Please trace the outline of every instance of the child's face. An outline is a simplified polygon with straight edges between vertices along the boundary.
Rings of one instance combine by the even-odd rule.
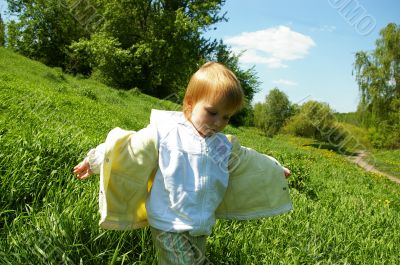
[[[222,100],[219,102],[214,103],[210,103],[204,100],[202,100],[191,106],[191,116],[190,120],[200,135],[204,137],[208,137],[216,133],[221,131],[225,128],[228,123],[230,118],[235,112],[231,110],[227,110],[226,106],[227,104]]]

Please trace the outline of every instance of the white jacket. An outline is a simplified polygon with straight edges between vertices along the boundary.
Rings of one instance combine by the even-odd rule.
[[[206,138],[202,137],[188,120],[184,116],[182,112],[169,112],[153,110],[151,123],[156,124],[159,155],[158,166],[150,193],[146,205],[149,223],[153,227],[163,231],[170,231],[179,232],[188,231],[192,235],[209,235],[215,222],[215,212],[222,200],[228,185],[229,176],[228,163],[231,153],[232,145],[224,134],[218,133]]]
[[[148,214],[146,208],[146,202],[156,173],[159,169],[159,141],[158,128],[161,119],[163,124],[176,122],[176,112],[153,111],[149,126],[137,132],[123,130],[117,127],[109,133],[103,146],[105,151],[100,162],[93,162],[97,159],[89,159],[94,170],[99,166],[100,170],[100,197],[99,201],[101,217],[100,226],[107,229],[115,229],[119,230],[140,228],[148,224]],[[219,204],[215,212],[215,218],[236,219],[240,220],[267,217],[286,212],[292,209],[288,186],[284,174],[282,166],[273,158],[259,153],[249,148],[241,147],[236,137],[227,135],[230,145],[228,168],[229,179],[225,191],[220,199],[214,201]],[[208,233],[208,229],[199,232]]]

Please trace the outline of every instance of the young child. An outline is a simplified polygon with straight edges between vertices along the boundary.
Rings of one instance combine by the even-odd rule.
[[[227,125],[231,116],[241,109],[244,101],[244,96],[240,83],[234,74],[222,64],[210,62],[203,65],[192,77],[188,85],[183,104],[183,112],[153,110],[149,126],[137,132],[124,130],[117,128],[110,132],[105,142],[89,152],[87,157],[81,163],[74,167],[74,172],[79,179],[85,179],[94,173],[100,173],[100,197],[101,227],[108,229],[135,229],[149,224],[158,257],[159,264],[202,264],[205,260],[205,243],[217,218],[238,219],[252,219],[275,215],[291,210],[291,203],[285,177],[290,176],[290,171],[281,165],[273,158],[241,146],[235,137],[220,133]]]

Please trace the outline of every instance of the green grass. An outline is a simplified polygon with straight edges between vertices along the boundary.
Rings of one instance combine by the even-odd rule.
[[[101,230],[98,226],[99,215],[97,209],[98,178],[94,177],[84,182],[78,181],[71,173],[72,167],[83,158],[88,149],[103,141],[108,131],[114,127],[119,127],[138,130],[147,124],[151,108],[178,109],[176,105],[131,91],[116,91],[94,81],[78,79],[64,74],[58,69],[51,69],[0,47],[0,178],[1,182],[0,199],[0,264],[155,264],[154,251],[148,229],[123,232]],[[225,132],[237,135],[243,145],[274,156],[293,171],[290,183],[294,209],[291,213],[272,218],[250,221],[231,221],[219,220],[208,240],[208,259],[215,264],[397,264],[400,259],[400,238],[396,235],[400,228],[400,187],[379,176],[367,173],[334,152],[305,146],[311,140],[282,136],[271,139],[264,137],[257,129],[228,127]]]
[[[398,149],[396,150],[375,150],[371,152],[367,159],[368,159],[369,163],[373,165],[379,169],[400,179],[400,150]]]
[[[344,131],[348,135],[345,139],[345,147],[350,151],[356,151],[360,150],[371,149],[372,146],[368,138],[368,134],[366,129],[357,126],[353,124],[344,122],[341,122],[337,124],[342,127]]]

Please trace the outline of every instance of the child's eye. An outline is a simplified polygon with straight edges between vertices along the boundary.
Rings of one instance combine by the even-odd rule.
[[[207,109],[208,114],[212,115],[213,116],[217,115],[217,112],[212,111],[208,110]]]

